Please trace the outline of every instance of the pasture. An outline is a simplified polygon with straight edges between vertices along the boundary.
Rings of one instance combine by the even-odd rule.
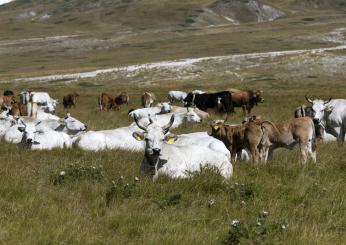
[[[269,0],[261,1],[285,12],[285,16],[274,21],[258,23],[250,22],[234,25],[223,17],[221,22],[201,22],[214,0],[184,1],[174,0],[111,1],[107,0],[19,1],[0,7],[0,93],[9,88],[17,94],[23,90],[44,91],[60,102],[56,114],[61,117],[66,113],[61,101],[65,94],[76,91],[80,94],[76,108],[68,109],[72,116],[87,124],[89,130],[112,129],[128,125],[134,121],[126,115],[130,109],[140,107],[140,96],[144,91],[155,92],[158,101],[167,101],[167,93],[171,90],[190,91],[196,89],[208,91],[221,91],[228,88],[251,89],[263,89],[265,101],[251,112],[274,122],[282,122],[294,116],[294,109],[306,102],[303,96],[346,99],[346,38],[344,2],[337,0],[312,1],[304,0]],[[30,151],[18,150],[16,145],[0,142],[0,244],[346,244],[346,146],[339,146],[334,142],[317,144],[317,164],[300,165],[298,149],[275,151],[273,161],[265,165],[242,162],[233,163],[234,176],[225,182],[213,169],[205,169],[200,173],[192,173],[191,179],[175,180],[163,177],[156,182],[140,174],[139,166],[144,154],[122,151],[87,152],[76,149],[44,151]],[[97,98],[102,91],[116,95],[123,91],[129,92],[130,104],[115,112],[98,112]],[[213,117],[199,124],[182,126],[171,131],[178,134],[208,130]],[[86,78],[64,77],[58,75],[91,71],[108,68],[120,69]],[[236,107],[236,113],[228,118],[229,123],[240,123],[243,117],[242,110]],[[34,78],[50,75],[54,78]]]
[[[1,171],[0,193],[1,197],[0,242],[8,244],[61,244],[134,244],[138,243],[155,244],[195,244],[199,243],[212,244],[238,240],[243,243],[272,244],[342,244],[345,238],[345,184],[346,162],[344,156],[345,146],[339,146],[335,143],[319,144],[317,152],[318,163],[301,166],[298,151],[279,150],[274,156],[274,162],[256,166],[250,163],[238,162],[234,164],[234,176],[227,182],[212,170],[207,169],[188,180],[173,180],[162,177],[155,183],[150,179],[140,175],[139,165],[144,153],[133,153],[122,151],[86,152],[76,149],[33,152],[29,151],[18,151],[15,145],[1,143],[0,153]],[[253,113],[274,121],[283,121],[293,116],[293,109],[304,103],[304,93],[325,96],[323,90],[336,97],[346,97],[341,81],[327,84],[320,80],[313,86],[301,82],[298,90],[295,83],[282,83],[280,89],[270,88],[270,81],[256,81],[249,83],[233,83],[220,77],[216,84],[202,85],[190,80],[185,83],[164,82],[144,87],[136,84],[109,81],[100,86],[90,86],[96,81],[88,79],[66,85],[64,81],[52,83],[11,84],[11,88],[17,92],[25,88],[50,92],[53,98],[61,98],[67,91],[76,90],[81,94],[76,108],[70,110],[71,114],[86,123],[89,130],[108,129],[131,124],[131,119],[127,115],[128,109],[140,106],[140,94],[145,90],[155,92],[160,101],[166,101],[167,92],[173,83],[175,89],[186,90],[198,88],[208,90],[219,90],[230,87],[264,88],[265,102],[254,109]],[[97,96],[101,91],[116,92],[127,90],[130,96],[130,105],[116,112],[99,112],[97,106]],[[211,119],[197,125],[184,125],[172,132],[181,133],[208,130]],[[242,118],[242,111],[238,108],[237,113],[229,118],[230,122],[238,123]],[[232,220],[240,220],[240,226],[231,226]],[[60,104],[57,114],[61,116],[65,113]],[[65,171],[67,177],[59,178],[60,171]],[[1,84],[1,89],[8,88],[8,84]],[[262,214],[268,211],[268,216]]]

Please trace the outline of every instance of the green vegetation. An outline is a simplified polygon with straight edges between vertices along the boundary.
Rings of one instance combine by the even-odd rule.
[[[80,95],[76,108],[70,109],[71,114],[87,124],[89,130],[110,129],[128,125],[133,122],[127,115],[128,110],[140,106],[140,95],[145,91],[153,91],[160,101],[166,101],[169,89],[188,91],[194,89],[219,91],[232,87],[244,89],[264,89],[265,102],[254,109],[254,113],[275,122],[283,121],[292,117],[294,108],[305,103],[304,95],[323,98],[346,98],[345,49],[321,53],[308,53],[270,57],[234,57],[228,60],[205,61],[187,70],[154,69],[137,72],[115,72],[84,79],[31,82],[11,82],[15,78],[87,71],[103,68],[174,59],[262,52],[330,47],[345,44],[344,33],[330,34],[346,24],[343,1],[324,1],[268,0],[262,1],[286,13],[286,16],[273,22],[219,25],[215,26],[195,25],[214,0],[172,1],[145,0],[141,1],[75,0],[68,1],[18,0],[12,4],[0,7],[0,79],[8,83],[0,83],[0,92],[8,88],[18,93],[23,90],[46,91],[54,98],[61,100],[64,94],[76,90]],[[150,178],[140,175],[139,166],[144,154],[121,151],[85,152],[77,149],[45,151],[19,151],[15,145],[0,143],[0,244],[238,244],[343,244],[346,239],[346,170],[345,147],[332,143],[318,145],[317,154],[318,163],[301,166],[298,151],[278,150],[274,155],[274,161],[266,165],[239,162],[234,164],[234,176],[226,182],[212,169],[205,169],[200,173],[192,173],[192,178],[187,180],[174,180],[163,177],[154,183]],[[98,112],[97,97],[101,92],[116,94],[126,90],[130,96],[130,106],[124,106],[117,112]],[[183,125],[172,132],[176,134],[208,130],[212,117],[198,125]],[[240,123],[243,115],[238,108],[237,113],[228,119],[232,123]],[[65,112],[60,104],[56,114],[63,116]],[[46,19],[40,19],[44,14],[52,15]]]

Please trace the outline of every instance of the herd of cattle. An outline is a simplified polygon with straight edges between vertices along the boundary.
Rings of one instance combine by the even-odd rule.
[[[257,116],[250,116],[251,111],[254,106],[264,102],[261,91],[244,91],[236,89],[231,89],[220,92],[212,93],[197,90],[187,93],[180,91],[169,91],[168,96],[169,102],[157,103],[154,93],[145,92],[141,98],[143,108],[133,109],[127,114],[135,120],[128,126],[109,130],[87,131],[87,126],[67,113],[64,119],[54,115],[58,101],[50,97],[49,93],[24,91],[19,94],[19,102],[13,92],[9,90],[5,91],[0,98],[0,141],[17,144],[21,148],[36,150],[49,150],[55,148],[69,148],[74,147],[88,151],[113,150],[144,151],[144,158],[141,164],[142,173],[151,174],[154,179],[163,174],[175,178],[184,177],[206,165],[216,167],[222,176],[229,178],[233,173],[232,163],[239,159],[251,160],[256,163],[271,160],[275,149],[281,147],[292,149],[295,145],[299,145],[302,163],[306,163],[309,157],[316,163],[316,143],[318,139],[325,141],[336,139],[339,143],[343,143],[346,131],[346,100],[337,99],[325,101],[306,97],[311,106],[300,106],[294,113],[295,117],[284,123],[274,123]],[[170,129],[178,127],[184,123],[199,123],[211,114],[226,115],[226,120],[214,120],[210,125],[209,131],[177,135],[170,133]],[[119,110],[120,106],[129,104],[129,96],[125,91],[115,96],[103,92],[98,98],[99,110]],[[241,124],[226,124],[227,116],[234,112],[234,107],[242,107],[245,118]],[[78,93],[74,92],[63,97],[63,103],[65,110],[77,105]],[[172,102],[182,102],[184,106],[173,106]]]

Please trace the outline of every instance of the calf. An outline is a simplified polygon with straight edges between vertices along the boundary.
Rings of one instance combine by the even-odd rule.
[[[232,96],[230,92],[226,91],[221,91],[223,92],[211,93],[207,93],[199,94],[189,93],[184,100],[185,106],[186,107],[196,106],[199,109],[203,111],[213,110],[218,112],[225,113],[234,112],[234,110],[232,102]],[[222,106],[219,105],[222,104]]]
[[[232,162],[236,161],[236,155],[241,156],[243,150],[248,149],[252,156],[252,160],[257,164],[262,158],[262,154],[263,149],[262,144],[264,136],[264,132],[260,126],[254,123],[248,123],[237,125],[228,125],[223,123],[225,122],[218,120],[220,121],[214,121],[211,125],[211,130],[208,134],[223,142],[230,152],[232,157]]]
[[[263,103],[264,101],[263,96],[262,98],[263,91],[261,90],[251,90],[245,91],[237,89],[229,89],[228,91],[232,93],[232,98],[233,106],[236,107],[242,107],[244,115],[246,115],[246,110],[248,115],[250,114],[253,107],[259,103]]]
[[[79,95],[78,93],[74,91],[73,93],[68,94],[63,97],[63,104],[65,109],[71,108],[72,106],[75,107],[77,102],[77,97],[78,99]]]
[[[98,103],[100,110],[100,111],[105,110],[107,111],[112,110],[119,110],[119,106],[116,104],[114,96],[110,95],[111,94],[102,93],[98,98]]]
[[[130,100],[129,96],[127,92],[122,92],[116,96],[115,99],[115,103],[120,106],[121,105],[125,104],[127,105],[129,104],[129,100]]]
[[[297,108],[296,109],[294,113],[295,118],[304,117],[309,117],[313,119],[315,114],[311,106],[307,106],[303,105]],[[325,134],[323,126],[319,124],[314,122],[315,128],[315,132],[316,138],[320,140],[324,140],[325,138]]]
[[[142,106],[146,108],[150,107],[155,103],[156,99],[156,97],[154,93],[145,92],[142,96],[141,98],[142,102]]]
[[[316,142],[315,129],[314,124],[311,118],[307,117],[303,117],[299,118],[294,118],[285,123],[275,124],[269,121],[263,121],[261,124],[264,129],[265,129],[266,135],[267,148],[266,152],[266,159],[270,160],[272,159],[273,151],[278,148],[283,147],[288,149],[292,149],[297,144],[299,144],[300,151],[301,155],[301,159],[302,163],[306,163],[308,155],[311,157],[314,162],[316,162]]]

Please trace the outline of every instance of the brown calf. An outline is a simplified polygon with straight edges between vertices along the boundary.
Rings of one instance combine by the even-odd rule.
[[[257,164],[261,158],[261,145],[264,135],[264,133],[260,125],[253,123],[246,123],[238,125],[228,125],[221,121],[216,121],[211,124],[212,131],[208,133],[211,136],[222,141],[231,153],[232,161],[234,163],[236,159],[236,155],[240,156],[243,149],[248,149],[252,156],[252,160]]]
[[[142,98],[142,106],[146,108],[150,107],[155,103],[156,99],[156,98],[155,94],[147,92],[146,92],[142,95],[141,100]]]
[[[98,103],[100,110],[100,111],[105,110],[107,111],[112,110],[119,110],[119,107],[115,102],[114,96],[110,95],[111,94],[102,93],[98,98]]]
[[[261,90],[255,90],[257,91],[251,90],[245,91],[237,89],[229,89],[228,91],[232,93],[232,98],[233,106],[236,107],[242,107],[244,115],[246,115],[246,110],[248,116],[251,112],[252,108],[259,103],[263,103],[264,101],[263,96],[262,98],[263,91]]]
[[[77,97],[78,99],[79,95],[78,93],[74,91],[73,93],[68,94],[63,97],[63,104],[65,109],[71,108],[72,106],[75,107],[77,102]]]
[[[307,117],[301,117],[299,118],[294,118],[288,121],[288,122],[276,124],[269,121],[262,121],[261,125],[265,129],[266,135],[266,144],[267,148],[266,153],[266,159],[270,160],[272,159],[273,151],[278,148],[283,147],[288,149],[292,149],[297,144],[299,144],[300,151],[301,155],[301,159],[302,163],[306,163],[308,155],[311,157],[314,162],[316,162],[316,142],[315,127],[313,122],[311,118]]]

